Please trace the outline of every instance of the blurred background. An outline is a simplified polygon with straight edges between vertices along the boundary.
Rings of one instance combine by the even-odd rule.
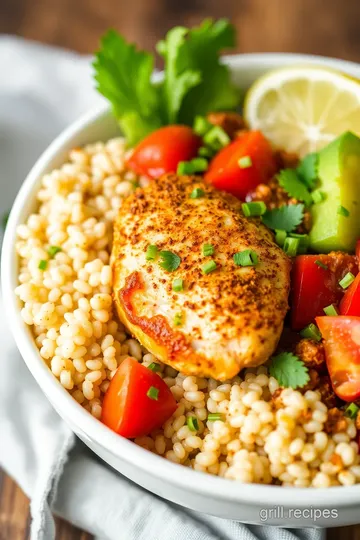
[[[100,36],[110,27],[114,27],[128,39],[138,43],[140,47],[150,49],[174,24],[190,26],[198,23],[205,17],[228,17],[238,29],[237,52],[298,52],[325,55],[360,62],[360,0],[0,0],[0,34],[8,34],[90,55],[97,48]],[[0,540],[24,540],[28,538],[29,522],[29,512],[27,498],[9,477],[0,471]],[[58,540],[90,540],[90,536],[63,522],[58,521]],[[341,539],[346,540],[360,540],[360,527],[341,529]],[[339,538],[340,530],[333,530],[328,533],[328,539]]]
[[[257,52],[278,51],[311,53],[343,58],[358,61],[360,57],[360,0],[85,0],[0,0],[0,33],[16,34],[25,38],[63,47],[83,53],[91,53],[97,46],[99,36],[110,26],[114,27],[127,37],[145,48],[152,48],[155,42],[171,27],[178,24],[191,25],[197,23],[207,16],[230,18],[238,30],[238,52]]]

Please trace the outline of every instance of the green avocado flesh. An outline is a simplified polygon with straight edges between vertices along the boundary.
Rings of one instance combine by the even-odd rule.
[[[319,189],[325,193],[326,197],[324,201],[312,206],[311,211],[313,224],[310,234],[310,248],[314,251],[320,253],[327,253],[333,250],[354,251],[356,241],[360,238],[360,138],[350,132],[346,132],[319,152],[318,172],[319,182]],[[348,217],[338,213],[340,207],[345,208],[349,213]]]

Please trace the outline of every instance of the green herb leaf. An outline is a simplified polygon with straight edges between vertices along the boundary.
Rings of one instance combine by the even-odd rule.
[[[295,205],[285,205],[281,207],[272,210],[268,210],[261,218],[264,224],[271,229],[276,230],[283,230],[287,232],[291,232],[302,222],[304,209],[304,204],[297,204]]]
[[[208,416],[207,420],[210,421],[224,421],[225,419],[223,414],[221,413],[209,413]]]
[[[159,254],[162,261],[158,263],[162,268],[169,272],[172,272],[176,270],[179,266],[181,262],[181,258],[176,254],[170,251],[161,251]]]
[[[322,337],[321,333],[317,326],[313,323],[311,323],[307,326],[302,330],[301,329],[300,335],[304,338],[308,338],[313,340],[317,342],[321,341]]]
[[[253,250],[249,249],[241,252],[236,252],[233,256],[234,263],[238,266],[244,266],[242,267],[251,266],[255,266],[258,264],[259,260],[257,253]]]
[[[135,46],[126,42],[123,37],[114,30],[110,30],[102,37],[100,49],[96,54],[93,64],[98,91],[110,101],[115,115],[127,139],[129,145],[133,145],[150,133],[163,125],[160,109],[160,96],[158,88],[150,82],[154,64],[154,57],[146,52],[137,50]]]
[[[301,179],[306,185],[310,189],[314,189],[318,178],[318,162],[319,158],[317,153],[313,153],[307,155],[301,162],[297,168],[296,171],[299,175]]]
[[[277,176],[280,186],[287,192],[289,196],[299,200],[304,201],[307,206],[311,205],[312,201],[311,195],[307,188],[301,181],[298,175],[294,169],[283,169]]]
[[[40,260],[38,267],[41,270],[45,270],[47,267],[48,261],[46,260]]]
[[[296,388],[305,386],[310,379],[306,365],[296,356],[291,353],[283,352],[271,359],[271,363],[269,369],[270,375],[276,379],[280,386]]]
[[[333,304],[332,304],[324,308],[323,309],[324,313],[328,316],[338,316],[338,312],[336,306]]]
[[[216,262],[212,260],[210,260],[201,266],[203,274],[208,274],[216,270],[217,266]]]
[[[360,410],[356,403],[350,403],[345,410],[345,415],[353,419],[356,419]]]
[[[187,93],[182,92],[183,96],[182,103],[176,118],[176,122],[192,125],[195,116],[200,115],[206,116],[207,112],[219,110],[230,110],[236,108],[240,101],[241,95],[231,81],[229,68],[221,63],[219,57],[221,51],[225,48],[232,48],[235,44],[235,30],[228,20],[222,19],[215,21],[207,19],[198,26],[184,32],[179,31],[180,37],[177,42],[174,38],[169,43],[167,35],[165,40],[166,50],[161,51],[165,59],[165,80],[166,73],[170,68],[170,62],[177,62],[174,70],[178,76],[184,73],[199,74],[201,80],[200,84],[189,86]],[[174,86],[174,82],[169,81],[166,92],[179,94],[178,90]],[[178,50],[171,51],[171,47]],[[181,101],[177,98],[177,104]],[[176,28],[169,32],[174,32]]]
[[[316,260],[315,263],[316,265],[325,270],[328,270],[328,266],[325,264],[320,260]]]
[[[165,63],[164,80],[162,88],[162,93],[165,107],[166,123],[172,124],[176,122],[183,100],[190,89],[200,84],[202,79],[201,70],[196,65],[192,65],[188,60],[188,29],[184,27],[173,27],[167,34],[165,39],[157,49],[159,53],[164,57]]]

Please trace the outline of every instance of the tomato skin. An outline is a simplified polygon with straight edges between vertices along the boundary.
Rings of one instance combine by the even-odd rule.
[[[180,161],[188,161],[195,157],[201,145],[201,138],[197,136],[190,127],[183,125],[170,125],[161,128],[153,132],[140,142],[135,148],[132,154],[127,161],[127,166],[140,175],[145,175],[151,178],[157,178],[166,173],[175,172]]]
[[[360,316],[360,272],[353,282],[348,288],[345,293],[340,303],[340,315],[356,316]]]
[[[338,302],[342,296],[342,292],[339,290],[337,276],[328,269],[325,269],[315,264],[315,261],[321,261],[324,265],[328,265],[329,261],[327,256],[323,255],[301,255],[296,257],[293,265],[292,274],[291,313],[291,325],[294,330],[300,330],[312,322],[316,316],[323,315],[323,309],[329,305]]]
[[[334,391],[338,397],[347,402],[352,402],[360,397],[360,317],[342,316],[331,317],[327,316],[316,317],[316,322],[323,336],[327,367]]]
[[[104,397],[102,411],[101,421],[111,429],[127,439],[147,435],[152,431],[161,427],[166,420],[174,413],[177,407],[176,401],[166,384],[158,375],[139,363],[136,359],[129,357],[121,363],[114,376]],[[146,395],[151,386],[159,389],[158,399],[154,400]]]
[[[276,171],[276,161],[270,144],[260,131],[249,131],[235,140],[219,152],[210,163],[208,170],[205,175],[205,180],[212,184],[218,189],[232,194],[242,200],[245,200],[247,194],[252,191],[261,183],[266,183],[273,175]],[[251,166],[247,168],[241,168],[239,165],[239,158],[249,156],[252,162]]]

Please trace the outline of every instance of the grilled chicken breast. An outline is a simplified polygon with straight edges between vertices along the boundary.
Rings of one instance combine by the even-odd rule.
[[[246,219],[242,213],[240,201],[205,184],[200,177],[180,176],[170,174],[153,181],[144,189],[139,189],[126,200],[120,211],[114,227],[112,262],[114,277],[114,297],[120,319],[135,337],[152,353],[164,362],[186,374],[209,376],[221,381],[234,377],[241,368],[263,364],[274,351],[280,336],[288,304],[290,260],[274,242],[272,235],[258,218]],[[181,261],[176,271],[170,272],[162,268],[160,255],[153,262],[145,259],[148,245],[156,245],[159,251],[170,251],[180,257]],[[255,250],[260,262],[255,266],[238,267],[233,260],[233,254],[250,249]],[[185,290],[174,293],[173,280],[182,277]],[[215,247],[213,256],[204,256],[202,250],[203,244],[210,244]],[[216,263],[216,269],[207,274],[202,271],[203,265],[212,260]],[[191,194],[195,188],[201,189],[199,198],[192,198]]]

